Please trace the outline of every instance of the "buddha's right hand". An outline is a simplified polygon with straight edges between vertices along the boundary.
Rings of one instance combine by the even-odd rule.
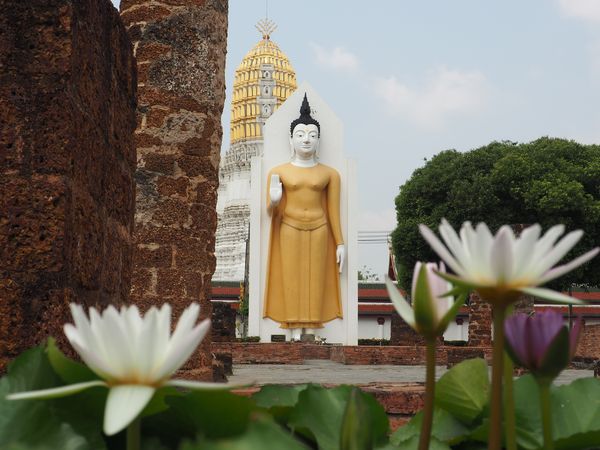
[[[277,206],[279,203],[282,197],[283,190],[279,175],[277,174],[272,174],[270,182],[270,197],[272,206]]]

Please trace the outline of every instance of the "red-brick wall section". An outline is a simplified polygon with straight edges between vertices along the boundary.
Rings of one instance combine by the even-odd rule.
[[[222,132],[221,118],[225,97],[224,71],[227,36],[227,0],[171,0],[160,3],[148,0],[122,0],[120,5],[122,18],[133,42],[138,69],[138,100],[136,140],[138,156],[135,232],[134,271],[132,301],[144,308],[170,302],[177,317],[191,302],[200,302],[203,317],[211,317],[210,284],[215,265],[214,249],[216,224],[216,197]],[[210,334],[186,366],[186,376],[197,378],[211,378]]]
[[[67,307],[70,301],[102,307],[127,302],[130,290],[134,192],[135,148],[134,144],[136,75],[131,43],[117,12],[109,0],[4,0],[0,21],[0,368],[26,348],[45,339],[48,334],[63,339],[62,325],[71,318]]]
[[[595,324],[591,325],[585,325],[580,336],[580,338],[576,354],[577,357],[600,360],[600,324]]]
[[[492,342],[492,322],[491,305],[480,298],[477,292],[473,291],[470,295],[469,302],[469,314],[468,345],[474,347],[490,346]]]

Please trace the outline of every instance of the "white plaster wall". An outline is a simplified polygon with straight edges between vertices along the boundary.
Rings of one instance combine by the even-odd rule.
[[[444,335],[444,339],[448,341],[468,341],[468,320],[465,318],[462,325],[457,325],[456,321],[451,321]]]
[[[380,339],[380,327],[377,322],[377,318],[381,316],[373,315],[366,315],[362,316],[359,316],[358,323],[358,339]],[[390,339],[391,335],[391,318],[387,316],[383,325],[383,339]]]
[[[290,161],[289,129],[290,123],[299,116],[300,106],[305,93],[307,93],[313,116],[321,124],[321,136],[318,154],[320,162],[337,169],[341,178],[341,193],[340,208],[341,222],[347,256],[343,271],[340,277],[343,319],[336,319],[325,324],[325,328],[317,330],[317,334],[326,338],[328,343],[339,343],[347,345],[356,345],[358,337],[358,286],[356,277],[358,249],[357,242],[357,193],[356,167],[354,161],[348,160],[343,153],[343,126],[340,120],[325,102],[308,83],[304,82],[298,88],[267,121],[264,128],[264,151],[262,157],[253,158],[251,166],[252,170],[252,187],[250,205],[251,210],[249,312],[249,335],[261,336],[261,342],[269,342],[272,334],[286,334],[290,339],[290,331],[281,329],[277,322],[263,318],[264,296],[270,224],[271,220],[266,210],[266,179],[270,168]]]

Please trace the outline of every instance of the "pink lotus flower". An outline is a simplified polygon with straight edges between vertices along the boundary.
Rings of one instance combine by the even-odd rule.
[[[416,262],[414,269],[412,283],[412,307],[402,296],[391,280],[386,279],[387,289],[395,309],[405,322],[416,331],[426,337],[430,338],[444,334],[449,323],[456,315],[459,309],[463,305],[466,298],[466,292],[456,298],[448,294],[452,291],[452,284],[444,280],[438,273],[442,274],[446,273],[444,264]]]

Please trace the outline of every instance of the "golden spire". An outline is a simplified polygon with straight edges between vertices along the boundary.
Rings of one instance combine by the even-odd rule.
[[[270,35],[277,29],[277,25],[271,20],[267,18],[259,20],[255,26],[262,35],[263,39],[270,40]]]
[[[261,90],[260,83],[265,77],[265,73],[261,68],[265,64],[269,66],[269,77],[275,82],[269,94],[275,101],[271,112],[278,108],[291,94],[296,88],[296,74],[289,60],[276,43],[270,40],[270,36],[276,29],[275,23],[267,18],[259,20],[256,27],[262,35],[262,39],[247,53],[235,71],[231,109],[231,131],[230,135],[231,143],[263,139],[259,120],[263,112],[258,97],[264,94],[264,89]]]

